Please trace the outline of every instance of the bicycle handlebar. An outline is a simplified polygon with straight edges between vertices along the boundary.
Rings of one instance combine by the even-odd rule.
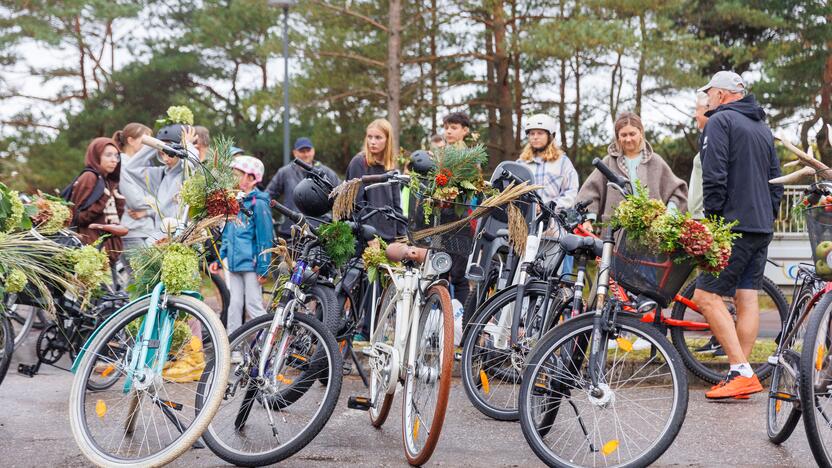
[[[313,166],[297,158],[294,158],[292,162],[297,165],[303,169],[307,171],[312,172],[314,168]]]
[[[148,135],[143,135],[141,139],[142,143],[153,148],[157,150],[162,151],[170,156],[175,157],[182,159],[189,159],[189,156],[187,152],[173,147],[162,141]]]
[[[592,163],[608,180],[616,185],[621,189],[626,191],[628,187],[628,183],[627,179],[621,177],[615,174],[609,167],[604,164],[600,158],[594,158]]]

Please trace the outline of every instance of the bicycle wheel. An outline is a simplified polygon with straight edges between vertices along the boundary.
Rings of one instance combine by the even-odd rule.
[[[14,333],[9,319],[0,311],[0,384],[3,381],[6,374],[12,358],[14,349]]]
[[[12,325],[14,338],[13,343],[15,347],[19,346],[27,337],[37,318],[37,309],[32,306],[21,304],[17,301],[18,294],[11,294],[6,296],[5,313]]]
[[[227,328],[227,314],[230,301],[230,292],[222,274],[212,274],[210,276],[212,282],[217,292],[215,299],[219,300],[221,321]]]
[[[799,366],[799,392],[806,435],[816,463],[822,467],[832,467],[832,355],[829,350],[832,343],[832,331],[829,324],[832,319],[832,294],[826,294],[816,307],[810,318],[806,331],[803,350]]]
[[[467,312],[470,317],[474,317],[478,314],[480,306],[489,298],[497,293],[498,284],[502,265],[505,260],[504,255],[498,254],[490,262],[484,281],[478,284],[476,288],[470,292],[463,306],[463,310]],[[477,300],[479,297],[479,303]]]
[[[544,314],[542,310],[548,285],[543,282],[536,281],[526,285],[523,300],[523,315],[518,342],[513,347],[509,343],[511,332],[511,316],[517,299],[517,285],[499,292],[471,322],[463,344],[461,363],[461,371],[463,387],[471,403],[486,416],[497,420],[514,421],[518,420],[517,398],[527,355],[543,334],[542,321]],[[553,313],[571,304],[572,290],[558,288],[553,291],[549,300],[549,311]],[[532,323],[527,324],[523,320],[527,317],[532,317]],[[501,321],[504,311],[507,317]]]
[[[797,376],[799,371],[800,357],[802,353],[806,329],[809,321],[805,309],[814,305],[811,302],[815,292],[812,287],[812,282],[804,281],[794,296],[789,315],[789,320],[781,336],[792,336],[787,342],[781,342],[775,355],[779,357],[779,363],[773,367],[770,381],[766,423],[767,433],[770,441],[776,444],[780,444],[788,439],[797,425],[801,415],[801,409]],[[800,318],[804,319],[798,322]]]
[[[701,328],[670,327],[671,337],[685,364],[692,373],[704,381],[715,384],[723,380],[726,372],[718,372],[707,365],[722,362],[727,369],[728,361],[720,345],[707,327],[707,322],[701,313],[688,307],[683,302],[674,302],[672,310],[672,319],[697,323]],[[775,340],[782,328],[782,322],[787,318],[788,304],[782,292],[770,279],[764,277],[759,293],[760,313],[760,329],[750,360],[751,364],[762,363],[754,366],[754,371],[761,381],[768,377],[773,367],[765,360],[775,351],[777,345]],[[680,295],[688,299],[692,298],[695,287],[695,281],[688,284]],[[726,299],[726,308],[736,317],[736,309],[732,300]]]
[[[190,448],[208,426],[224,395],[230,364],[227,338],[217,315],[209,306],[193,298],[184,296],[168,296],[166,309],[159,312],[156,329],[150,330],[153,335],[145,337],[143,329],[150,305],[149,297],[131,304],[100,329],[78,364],[72,385],[69,403],[69,419],[73,434],[82,453],[93,463],[103,466],[159,466],[170,462]],[[126,383],[103,391],[91,391],[88,385],[98,367],[111,356],[122,352],[129,358],[119,362],[110,362]],[[193,362],[195,373],[176,382],[155,369],[168,359],[157,351],[169,344],[171,355]],[[174,324],[173,334],[167,343],[161,343],[160,330],[174,320],[186,326]],[[135,372],[124,367],[124,362],[139,358],[141,349],[147,352],[145,363],[140,362]],[[199,395],[200,377],[206,380]],[[202,330],[200,335],[193,335],[191,329]],[[136,343],[147,343],[148,347],[135,347]],[[197,407],[197,395],[204,404]]]
[[[520,421],[523,434],[536,455],[549,466],[647,466],[664,453],[674,440],[684,420],[688,399],[686,371],[678,353],[665,336],[650,325],[641,323],[638,318],[619,315],[610,331],[605,333],[600,342],[616,341],[617,346],[603,350],[606,358],[597,393],[590,389],[589,350],[592,338],[594,314],[587,314],[568,320],[545,335],[529,358],[519,396]],[[631,345],[638,339],[646,340],[653,349],[637,350]],[[550,420],[543,426],[539,418],[542,404]]]
[[[402,407],[403,416],[402,427],[406,458],[411,465],[421,465],[429,460],[439,439],[446,412],[452,376],[454,347],[453,343],[454,321],[450,295],[446,287],[434,285],[426,291],[424,304],[420,313],[417,335],[409,338],[416,341],[416,353],[414,367],[405,377]]]
[[[203,436],[206,443],[217,456],[238,466],[262,466],[280,462],[302,449],[321,431],[336,407],[340,393],[342,380],[340,372],[342,361],[335,338],[321,323],[312,317],[297,313],[291,325],[281,330],[274,344],[280,344],[286,336],[283,362],[278,362],[278,346],[273,345],[267,358],[266,375],[258,375],[263,343],[267,338],[273,316],[263,316],[250,321],[234,332],[230,338],[232,352],[235,357],[224,400]],[[306,387],[290,404],[270,404],[275,400],[280,400],[288,392],[294,392],[299,386]],[[312,385],[316,380],[327,381],[326,385]]]
[[[369,359],[370,375],[370,394],[371,406],[368,411],[372,427],[380,428],[386,421],[390,411],[399,378],[398,355],[394,353],[395,336],[396,308],[394,301],[396,290],[392,280],[383,291],[376,314],[376,324],[371,340],[370,348],[374,353]],[[388,352],[379,352],[380,349]]]

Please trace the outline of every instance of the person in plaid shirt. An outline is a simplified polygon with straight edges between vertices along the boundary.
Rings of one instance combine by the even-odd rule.
[[[537,192],[544,202],[555,201],[558,208],[569,208],[574,204],[579,188],[579,178],[577,172],[569,159],[557,145],[554,138],[556,125],[555,119],[545,114],[537,114],[530,117],[525,126],[525,132],[528,138],[528,143],[523,150],[518,161],[530,167],[534,175],[534,183],[545,187]]]

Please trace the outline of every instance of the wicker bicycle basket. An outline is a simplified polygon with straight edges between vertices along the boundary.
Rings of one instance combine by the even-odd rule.
[[[825,280],[832,280],[832,267],[829,263],[830,257],[832,253],[832,211],[826,211],[826,206],[813,207],[805,211],[808,232],[816,273],[819,277]]]
[[[426,195],[415,191],[411,191],[409,202],[407,235],[411,243],[415,246],[445,252],[456,255],[469,255],[473,247],[474,242],[473,235],[474,230],[473,223],[465,223],[451,231],[438,233],[423,238],[415,234],[422,231],[453,223],[466,217],[472,208],[470,204],[447,202],[431,199]],[[431,206],[431,213],[425,218],[425,207],[429,202]]]
[[[682,253],[668,255],[652,252],[646,247],[632,240],[628,242],[626,232],[623,232],[616,244],[612,264],[612,275],[616,282],[632,293],[643,295],[656,301],[662,308],[667,307],[684,284],[694,268],[694,262]]]

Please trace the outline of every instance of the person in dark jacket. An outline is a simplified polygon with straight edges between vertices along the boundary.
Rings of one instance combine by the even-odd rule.
[[[77,229],[80,239],[86,244],[94,244],[99,238],[102,232],[88,228],[92,224],[119,224],[125,209],[125,198],[119,193],[118,189],[120,178],[120,155],[116,142],[110,138],[100,137],[92,140],[86,151],[85,160],[85,170],[74,183],[70,199],[73,204],[73,224]],[[104,242],[103,246],[109,257],[112,265],[123,251],[122,237],[110,236]],[[84,209],[80,209],[93,194],[100,178],[104,183],[104,189],[97,199]]]
[[[294,204],[293,195],[295,188],[308,175],[301,167],[291,161],[289,164],[279,169],[269,183],[266,189],[272,199],[277,200],[287,207],[296,211],[298,207]],[[293,156],[306,163],[322,169],[330,182],[335,186],[339,185],[340,181],[336,173],[330,168],[315,160],[315,150],[310,138],[303,137],[297,139],[293,148]],[[285,219],[278,228],[278,234],[288,242],[291,238],[291,220]]]
[[[385,119],[377,119],[367,127],[363,150],[351,159],[346,171],[346,180],[373,174],[382,174],[395,169],[394,151],[390,139],[392,132],[392,125]],[[376,188],[366,191],[361,187],[356,198],[356,203],[370,207],[377,207],[394,206],[401,215],[401,192],[398,186],[389,185]],[[381,214],[376,214],[368,219],[367,223],[375,228],[379,237],[389,243],[398,238],[406,235],[405,227],[400,223],[393,222]]]
[[[729,372],[724,382],[706,393],[708,399],[741,398],[763,390],[748,361],[759,330],[759,312],[758,295],[765,269],[768,245],[772,239],[774,222],[783,193],[782,186],[769,184],[768,180],[780,176],[779,160],[776,154],[771,131],[765,122],[765,113],[752,95],[747,95],[744,80],[737,73],[722,71],[714,75],[710,82],[699,90],[708,94],[708,119],[700,144],[703,181],[703,203],[705,216],[723,216],[727,222],[737,222],[733,230],[743,236],[734,242],[728,265],[718,277],[704,272],[697,279],[694,298],[727,356],[730,364]],[[738,318],[735,323],[720,296],[734,296]]]

